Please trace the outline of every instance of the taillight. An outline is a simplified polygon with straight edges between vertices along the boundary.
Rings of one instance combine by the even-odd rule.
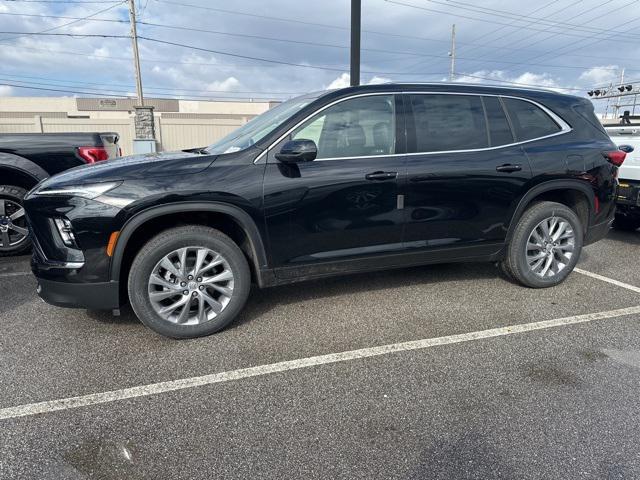
[[[604,152],[603,154],[608,161],[614,165],[618,167],[622,165],[626,157],[626,152],[619,150],[613,150],[615,151]]]
[[[92,164],[101,161],[107,160],[109,157],[107,150],[103,147],[78,147],[77,150],[78,155],[88,164]]]

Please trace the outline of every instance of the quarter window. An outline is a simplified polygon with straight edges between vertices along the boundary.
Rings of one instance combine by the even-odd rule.
[[[490,143],[492,147],[509,144],[514,142],[513,135],[505,113],[498,97],[493,97],[485,96],[483,100],[489,126]]]
[[[457,95],[424,94],[409,96],[414,118],[416,152],[434,152],[485,148],[489,146],[487,130],[482,102],[479,96]]]
[[[316,143],[318,150],[317,159],[330,158],[337,158],[358,157],[389,154],[395,153],[395,139],[396,135],[394,99],[394,95],[376,95],[356,98],[341,102],[324,110],[297,129],[291,135],[291,139],[310,139]]]
[[[517,99],[509,98],[503,98],[503,101],[514,129],[518,141],[524,141],[542,137],[559,132],[561,129],[555,121],[545,112],[537,106],[529,102]]]

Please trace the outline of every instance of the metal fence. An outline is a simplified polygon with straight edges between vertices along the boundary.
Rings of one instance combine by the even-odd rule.
[[[205,146],[210,144],[242,125],[253,117],[249,115],[215,115],[181,114],[173,113],[155,117],[157,146],[159,151],[166,151]],[[120,143],[124,156],[133,153],[133,140],[135,135],[133,118],[108,118],[98,119],[76,118],[59,118],[37,115],[31,117],[18,117],[0,118],[0,133],[43,133],[66,132],[117,132],[120,136]]]

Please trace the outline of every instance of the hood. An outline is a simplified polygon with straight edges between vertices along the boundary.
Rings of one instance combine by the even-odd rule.
[[[94,183],[166,176],[171,176],[198,173],[206,169],[215,160],[216,156],[190,152],[179,151],[175,152],[152,153],[128,156],[73,168],[44,181],[41,187],[54,183],[61,186],[66,185]]]

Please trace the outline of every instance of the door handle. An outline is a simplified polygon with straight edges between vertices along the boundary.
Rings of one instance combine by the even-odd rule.
[[[503,164],[505,165],[498,166],[496,167],[496,171],[501,172],[511,173],[512,172],[520,171],[522,170],[522,166],[518,164]]]
[[[389,172],[377,171],[365,175],[366,180],[384,180],[393,179],[397,178],[397,172]]]

